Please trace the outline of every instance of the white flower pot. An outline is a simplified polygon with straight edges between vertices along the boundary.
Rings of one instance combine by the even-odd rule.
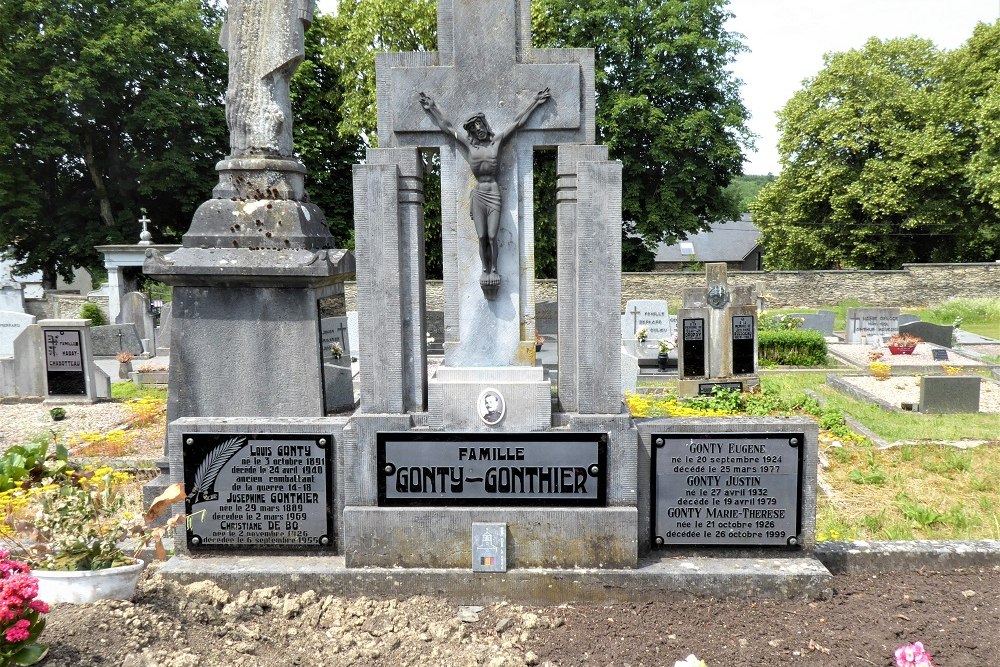
[[[32,570],[31,574],[39,580],[38,599],[51,603],[60,603],[83,604],[105,599],[125,600],[131,598],[135,593],[140,575],[145,564],[142,560],[138,560],[135,564],[91,571],[70,571]]]

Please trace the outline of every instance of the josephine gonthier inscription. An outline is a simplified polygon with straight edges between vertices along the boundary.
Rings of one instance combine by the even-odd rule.
[[[801,445],[804,441],[803,434],[755,434],[653,436],[654,497],[655,501],[654,535],[657,545],[714,545],[797,546],[799,539]]]
[[[487,434],[437,434],[432,438],[422,435],[384,433],[378,439],[380,504],[389,506],[415,504],[478,504],[503,505],[536,504],[542,500],[547,505],[599,505],[604,502],[606,434],[505,434],[498,436]]]
[[[192,516],[187,533],[189,548],[321,548],[331,545],[332,530],[328,505],[330,479],[328,473],[331,436],[190,434],[184,436],[185,454],[186,510]]]

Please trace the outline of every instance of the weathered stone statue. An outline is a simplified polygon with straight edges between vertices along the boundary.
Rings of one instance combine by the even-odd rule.
[[[511,126],[495,134],[491,129],[483,113],[476,113],[462,125],[468,136],[461,135],[451,122],[445,118],[432,98],[421,92],[420,103],[443,132],[456,139],[463,151],[477,182],[473,190],[470,211],[479,240],[479,249],[483,272],[480,283],[485,286],[496,287],[501,282],[497,269],[497,235],[500,223],[501,201],[500,188],[496,181],[499,167],[499,154],[504,142],[525,124],[532,112],[547,101],[550,97],[549,88],[538,92],[530,105],[516,116]]]
[[[227,14],[220,37],[220,43],[229,56],[229,75],[226,99],[226,115],[230,135],[231,157],[262,156],[291,158],[292,154],[292,118],[289,95],[290,78],[304,57],[304,33],[312,20],[316,0],[228,0]]]

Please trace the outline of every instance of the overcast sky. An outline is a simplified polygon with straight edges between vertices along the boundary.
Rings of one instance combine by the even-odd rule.
[[[743,99],[751,113],[750,128],[757,136],[756,152],[748,154],[745,174],[778,173],[776,113],[801,86],[804,79],[817,73],[822,66],[824,53],[862,47],[869,37],[889,38],[915,35],[930,39],[940,48],[954,49],[967,40],[977,22],[994,22],[1000,15],[1000,0],[730,0],[730,10],[735,16],[728,25],[729,29],[744,35],[749,52],[741,54],[732,69],[743,82]],[[336,0],[317,0],[320,11],[331,12],[336,8]]]

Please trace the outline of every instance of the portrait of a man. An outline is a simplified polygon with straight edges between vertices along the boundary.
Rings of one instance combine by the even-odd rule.
[[[503,397],[496,389],[488,388],[481,393],[477,401],[477,411],[482,421],[488,425],[494,425],[498,423],[503,419],[505,412],[505,402]]]

